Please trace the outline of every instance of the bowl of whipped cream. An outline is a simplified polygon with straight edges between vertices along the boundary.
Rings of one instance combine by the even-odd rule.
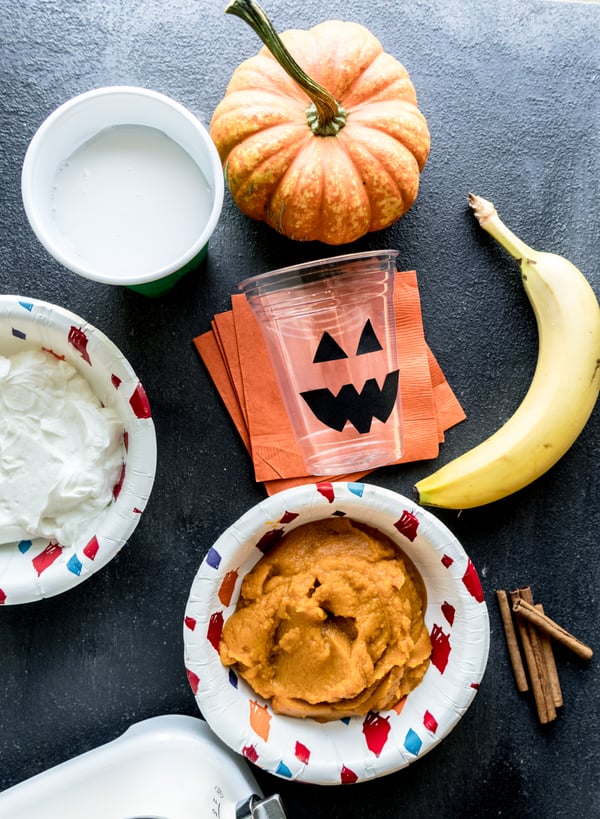
[[[149,403],[143,387],[128,361],[110,339],[82,318],[61,307],[35,299],[2,294],[0,308],[0,605],[27,603],[60,593],[82,582],[109,562],[129,539],[139,521],[151,493],[156,469],[156,436]]]

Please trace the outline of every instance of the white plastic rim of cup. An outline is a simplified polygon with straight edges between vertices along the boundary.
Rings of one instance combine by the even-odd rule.
[[[208,242],[219,220],[224,198],[224,178],[220,157],[208,132],[197,118],[181,104],[156,91],[130,86],[114,86],[95,89],[81,94],[62,104],[41,125],[30,142],[24,158],[21,183],[24,208],[33,231],[46,250],[62,265],[76,274],[101,283],[126,286],[151,296],[160,295],[169,290],[186,273],[198,265],[206,255]],[[163,134],[179,146],[197,166],[210,188],[210,207],[202,226],[184,251],[178,250],[173,258],[147,269],[117,274],[109,268],[96,269],[69,245],[58,228],[53,210],[57,174],[79,148],[111,127],[121,125],[150,127]]]

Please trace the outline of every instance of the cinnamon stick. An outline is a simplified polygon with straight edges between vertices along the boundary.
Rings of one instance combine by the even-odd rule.
[[[560,708],[563,704],[563,697],[559,677],[552,646],[551,639],[547,633],[541,631],[540,640],[545,662],[549,685],[555,706]],[[543,615],[544,609],[542,604],[535,604],[535,608]]]
[[[552,670],[548,664],[548,649],[544,646],[545,638],[545,634],[537,629],[533,624],[529,624],[529,628],[542,686],[543,693],[545,698],[549,714],[551,719],[556,718],[556,699],[555,684],[552,678]],[[519,588],[519,600],[529,606],[534,606],[534,599],[531,587]],[[550,652],[553,652],[550,645]],[[561,695],[561,705],[562,703],[562,693]]]
[[[547,634],[558,642],[564,645],[580,657],[587,660],[591,658],[593,654],[592,649],[587,645],[575,637],[546,615],[536,610],[535,606],[524,599],[518,597],[512,600],[513,604],[513,610],[518,616]]]
[[[515,628],[508,598],[507,592],[503,590],[497,590],[496,595],[504,630],[507,647],[512,668],[517,688],[521,692],[525,692],[529,690],[529,686],[518,642],[517,634]]]
[[[534,626],[525,620],[518,618],[517,624],[522,643],[539,721],[542,725],[552,721],[556,718],[556,710],[546,675],[546,669],[539,636]],[[524,587],[510,593],[514,611],[525,596],[533,600],[533,596],[530,587]]]

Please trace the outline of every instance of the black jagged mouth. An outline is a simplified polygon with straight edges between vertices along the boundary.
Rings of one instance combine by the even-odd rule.
[[[399,380],[399,369],[388,373],[381,389],[375,378],[368,379],[359,393],[353,384],[344,384],[335,396],[329,388],[322,388],[301,392],[300,394],[318,420],[340,433],[348,422],[353,425],[359,434],[369,434],[373,418],[385,423],[391,414],[397,399]]]

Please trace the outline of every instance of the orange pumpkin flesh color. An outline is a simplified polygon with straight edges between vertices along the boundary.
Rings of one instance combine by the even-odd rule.
[[[384,51],[379,41],[364,27],[352,22],[326,21],[309,30],[289,30],[279,37],[261,8],[252,0],[234,0],[225,10],[246,20],[266,44],[257,55],[243,62],[234,72],[225,95],[213,114],[210,131],[223,163],[226,181],[236,205],[248,216],[263,221],[291,239],[306,241],[316,240],[334,245],[352,242],[368,232],[383,229],[399,219],[415,203],[421,174],[431,146],[427,122],[417,106],[415,89],[404,66]]]

